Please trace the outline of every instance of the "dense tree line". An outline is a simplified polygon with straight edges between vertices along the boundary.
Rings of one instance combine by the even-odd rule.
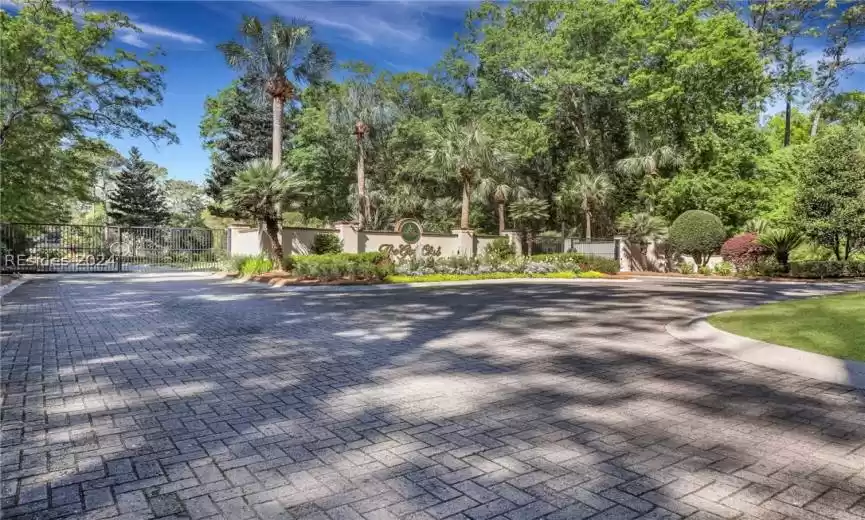
[[[308,81],[288,82],[292,98],[286,98],[280,163],[303,183],[304,196],[291,206],[311,222],[353,219],[372,229],[389,229],[399,218],[416,217],[431,231],[446,231],[460,226],[491,232],[518,224],[511,210],[515,202],[530,199],[538,201],[517,206],[535,207],[540,229],[559,230],[562,224],[582,236],[610,235],[616,228],[641,229],[650,235],[688,209],[703,209],[718,215],[729,232],[743,227],[750,218],[791,221],[801,172],[811,161],[810,141],[837,126],[863,123],[863,93],[837,91],[841,78],[863,60],[852,54],[862,37],[865,8],[861,2],[773,1],[762,2],[578,0],[566,2],[485,3],[467,14],[464,33],[429,72],[376,73],[365,63],[347,63],[348,78],[341,82],[325,81],[319,71]],[[222,102],[239,91],[235,84],[208,100],[205,121],[202,136],[233,136],[222,145],[264,152],[270,139],[258,121],[266,111],[235,110]],[[329,65],[331,58],[303,24],[291,28],[303,34],[304,50],[284,63],[302,64],[316,48],[319,68]],[[222,166],[238,155],[219,148],[213,154],[212,195],[231,182],[232,174]],[[258,89],[266,92],[291,74],[291,67],[271,63],[271,68],[240,70],[259,75]],[[806,65],[804,45],[824,40],[826,51],[815,68]],[[760,115],[774,98],[784,101],[786,111],[760,126]],[[277,30],[258,21],[257,31]],[[257,137],[243,128],[257,128]]]
[[[817,149],[857,154],[865,112],[865,92],[838,92],[842,79],[861,64],[865,5],[860,1],[772,0],[748,2],[709,0],[573,0],[482,4],[466,14],[465,29],[431,70],[402,73],[378,72],[366,63],[340,63],[307,23],[243,18],[238,40],[218,46],[239,78],[207,99],[200,132],[212,159],[204,196],[197,186],[167,181],[159,167],[147,168],[171,215],[165,223],[199,225],[208,212],[232,218],[262,220],[272,231],[282,223],[324,223],[353,218],[370,229],[389,229],[399,218],[417,217],[430,232],[465,227],[491,233],[514,225],[597,237],[627,230],[642,244],[688,209],[703,209],[718,215],[729,232],[758,216],[791,226],[811,207],[802,198],[817,178],[846,175],[846,198],[857,198],[858,158],[839,166],[819,163]],[[33,1],[0,15],[3,36],[0,117],[0,208],[3,220],[68,221],[82,214],[82,207],[102,206],[88,221],[105,222],[105,200],[117,190],[118,174],[129,163],[99,137],[124,134],[174,142],[171,123],[144,120],[141,111],[162,102],[162,67],[111,43],[118,31],[135,29],[129,19],[117,13],[61,9],[47,1]],[[767,106],[780,99],[785,110],[760,126]],[[235,182],[255,158],[269,160],[270,170],[259,162],[243,182]],[[824,50],[816,65],[805,53],[819,42]],[[851,150],[831,148],[831,140],[854,139]],[[345,68],[342,82],[327,79],[336,66]]]

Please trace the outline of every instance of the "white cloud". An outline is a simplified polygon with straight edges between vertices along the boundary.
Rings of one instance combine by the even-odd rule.
[[[159,39],[166,39],[189,44],[205,44],[203,40],[191,34],[175,31],[167,28],[154,25],[133,20],[135,24],[141,31],[142,35]]]
[[[136,17],[129,15],[132,21],[139,30],[121,29],[117,31],[118,39],[122,42],[140,48],[147,48],[151,46],[150,40],[169,40],[194,45],[202,45],[205,41],[191,34],[173,30],[165,27],[138,21]],[[76,19],[80,19],[81,9],[59,1],[56,5],[61,9],[75,13]],[[16,11],[19,7],[15,0],[0,0],[0,8],[9,8]],[[88,12],[105,12],[97,9],[87,9]]]
[[[275,2],[259,1],[258,4],[284,17],[305,19],[316,26],[333,30],[349,40],[370,45],[381,45],[397,47],[421,42],[428,39],[426,29],[417,19],[416,12],[403,4],[392,2],[366,4],[350,3],[313,3]]]

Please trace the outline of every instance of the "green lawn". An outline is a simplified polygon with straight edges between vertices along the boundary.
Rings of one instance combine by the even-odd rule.
[[[708,321],[717,328],[739,335],[844,359],[865,361],[865,291],[763,305],[753,308],[711,316]]]

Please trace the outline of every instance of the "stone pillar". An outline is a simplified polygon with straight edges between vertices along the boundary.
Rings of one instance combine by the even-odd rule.
[[[514,247],[515,254],[520,257],[523,253],[522,248],[522,241],[519,232],[513,231],[504,231],[502,236],[505,236],[509,239],[509,243]]]
[[[620,271],[625,272],[631,271],[631,251],[628,242],[624,236],[617,235],[613,237],[615,250],[614,251],[615,259],[618,260],[620,267]]]
[[[343,251],[347,253],[359,253],[360,244],[358,227],[358,223],[345,221],[346,222],[337,222],[335,226],[339,233],[339,237],[342,242]]]
[[[475,239],[473,230],[467,230],[459,229],[457,230],[452,230],[452,234],[457,235],[457,256],[475,257]]]

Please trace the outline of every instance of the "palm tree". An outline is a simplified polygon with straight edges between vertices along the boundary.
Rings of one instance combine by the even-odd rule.
[[[266,26],[255,16],[244,16],[240,28],[242,43],[232,41],[219,44],[218,48],[224,55],[228,64],[250,76],[261,80],[261,90],[271,99],[273,119],[272,140],[272,164],[275,169],[281,164],[281,152],[284,105],[295,97],[296,87],[289,77],[298,83],[317,83],[325,77],[333,63],[333,53],[325,46],[312,40],[312,26],[304,22],[294,21],[287,23],[276,15]]]
[[[604,206],[614,190],[613,185],[605,174],[577,174],[567,179],[554,198],[557,204],[564,210],[579,208],[585,218],[585,232],[587,241],[591,241],[592,217],[594,211]]]
[[[640,260],[644,261],[648,252],[648,245],[666,237],[668,230],[665,222],[659,217],[654,216],[648,213],[643,212],[633,214],[629,213],[621,215],[617,221],[616,226],[619,232],[627,238],[629,244],[636,244],[639,248],[640,256]]]
[[[549,218],[549,204],[545,201],[532,197],[518,200],[510,204],[510,210],[511,218],[514,222],[516,227],[521,230],[526,240],[527,250],[527,255],[531,257],[534,238],[534,234],[540,225]]]
[[[499,235],[503,234],[506,226],[505,221],[505,205],[513,199],[520,199],[528,196],[529,192],[526,188],[518,184],[518,179],[505,167],[499,167],[490,175],[486,175],[481,178],[477,190],[477,194],[481,199],[491,201],[495,204],[497,212],[499,228]]]
[[[782,228],[780,229],[769,229],[758,236],[757,243],[771,249],[781,267],[786,271],[788,267],[789,254],[805,241],[802,233],[797,230],[788,228]]]
[[[241,213],[262,222],[272,244],[272,256],[275,265],[282,265],[283,250],[279,234],[279,218],[282,205],[287,204],[305,194],[304,191],[305,183],[297,173],[287,171],[280,166],[275,167],[264,159],[258,159],[249,162],[235,177],[225,189],[222,202],[230,209]]]
[[[503,156],[493,141],[475,121],[461,127],[453,122],[449,122],[441,128],[434,129],[428,133],[429,146],[427,153],[430,163],[446,175],[456,176],[462,184],[462,205],[460,223],[461,229],[468,229],[471,193],[482,172],[489,171],[498,163],[497,157]]]
[[[370,205],[367,195],[365,171],[365,144],[374,132],[379,132],[393,123],[396,118],[396,105],[383,97],[380,89],[366,82],[350,82],[343,96],[330,102],[328,106],[329,118],[334,125],[341,126],[351,125],[356,144],[357,154],[357,166],[356,171],[359,214],[359,223],[362,228],[370,217]]]
[[[656,195],[655,186],[661,170],[668,168],[678,168],[682,166],[683,160],[674,147],[654,142],[643,129],[630,133],[629,146],[632,156],[617,161],[616,166],[617,171],[624,174],[634,176],[645,176],[648,212],[652,213]]]

